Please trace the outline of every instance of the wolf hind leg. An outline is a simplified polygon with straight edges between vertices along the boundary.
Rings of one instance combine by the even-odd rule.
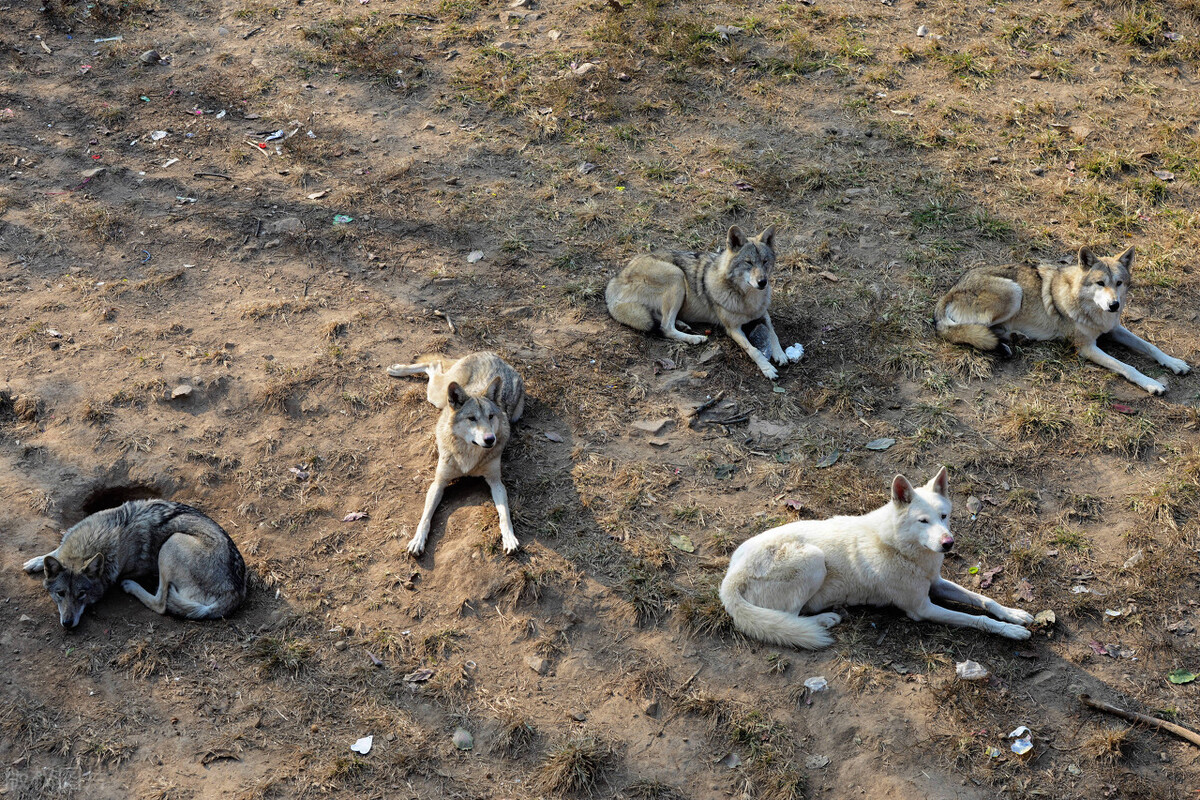
[[[987,288],[973,294],[952,290],[939,302],[935,315],[936,332],[944,339],[955,344],[963,344],[987,351],[997,351],[1006,356],[1011,356],[1012,352],[1006,337],[1002,339],[998,332],[1002,331],[1001,325],[1019,312],[1024,294],[1018,283],[1008,280],[998,280],[989,284]]]
[[[158,588],[156,594],[151,595],[136,581],[129,579],[124,580],[120,583],[124,591],[133,596],[154,612],[160,614],[165,614],[167,607],[167,596],[169,589],[169,582],[160,574]]]

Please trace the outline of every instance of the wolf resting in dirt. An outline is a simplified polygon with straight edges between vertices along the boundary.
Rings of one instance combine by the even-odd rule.
[[[59,609],[61,626],[69,629],[77,626],[84,610],[98,601],[120,577],[122,588],[158,614],[170,613],[193,619],[217,619],[232,613],[245,599],[247,588],[246,570],[242,556],[229,536],[217,523],[199,511],[185,504],[162,500],[138,500],[92,514],[68,530],[57,549],[24,563],[25,573],[44,573],[44,584]],[[135,579],[157,575],[157,592],[151,595]]]
[[[434,479],[428,491],[422,517],[407,549],[414,556],[423,553],[434,513],[449,482],[465,476],[483,476],[489,485],[499,518],[503,549],[509,555],[520,547],[512,526],[506,490],[501,480],[501,457],[510,435],[510,424],[518,421],[524,410],[524,385],[520,374],[493,352],[476,352],[454,361],[437,356],[425,356],[414,364],[390,366],[387,371],[391,376],[428,375],[427,400],[442,411],[436,426],[438,461]]]
[[[955,541],[948,527],[951,508],[945,467],[926,486],[915,488],[900,474],[893,479],[891,501],[867,515],[790,523],[756,535],[736,548],[719,594],[738,631],[765,642],[809,649],[825,647],[833,641],[827,629],[842,621],[838,614],[822,610],[843,605],[896,605],[912,619],[972,628],[1014,639],[1029,639],[1033,617],[1023,610],[1007,607],[940,577],[943,560]],[[948,601],[983,610],[998,619],[951,610],[935,604],[934,600]]]
[[[606,303],[611,316],[619,322],[644,332],[659,328],[666,337],[693,344],[705,342],[706,336],[685,333],[677,329],[676,322],[707,324],[720,324],[731,338],[747,353],[767,378],[774,380],[778,375],[777,369],[749,340],[741,328],[748,323],[761,319],[765,324],[771,359],[780,365],[788,364],[788,359],[773,327],[769,313],[771,294],[770,278],[775,266],[774,226],[770,226],[757,236],[749,237],[736,225],[729,229],[724,251],[706,254],[660,250],[634,257],[626,268],[609,281],[606,290]]]
[[[1117,257],[1097,257],[1086,246],[1079,250],[1077,262],[1069,266],[1043,264],[1039,266],[1019,265],[977,268],[967,273],[938,303],[934,317],[938,334],[948,341],[1011,355],[1012,351],[1007,341],[1012,333],[1034,340],[1069,339],[1075,344],[1081,356],[1115,372],[1153,395],[1163,395],[1168,387],[1098,349],[1096,339],[1106,333],[1131,350],[1151,358],[1180,376],[1191,371],[1188,363],[1168,355],[1123,327],[1119,319],[1130,284],[1134,255],[1132,246]]]

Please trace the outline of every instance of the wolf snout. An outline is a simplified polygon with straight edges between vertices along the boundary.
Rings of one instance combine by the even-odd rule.
[[[758,280],[756,285],[758,289],[765,289],[768,283],[767,279],[763,278]]]
[[[1118,311],[1120,307],[1120,301],[1111,301],[1108,307],[1109,312],[1113,312]]]
[[[496,437],[492,434],[484,435],[481,445],[486,448],[490,448],[493,447],[496,441]]]
[[[952,548],[954,544],[954,540],[953,536],[947,535],[942,537],[941,542],[941,546],[942,552],[949,552]]]

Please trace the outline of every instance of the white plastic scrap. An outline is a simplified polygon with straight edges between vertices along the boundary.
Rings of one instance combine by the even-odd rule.
[[[369,753],[373,744],[373,735],[369,735],[359,739],[352,745],[350,749],[355,752],[365,755]]]
[[[803,358],[805,351],[803,345],[799,343],[796,343],[785,350],[785,354],[790,362],[797,362]]]
[[[956,663],[956,674],[961,679],[971,681],[986,679],[990,674],[988,670],[977,662],[969,660]]]
[[[811,692],[817,692],[825,690],[828,685],[825,676],[816,676],[806,679],[804,682],[804,686]]]
[[[153,131],[150,135],[151,141],[158,141],[167,137],[168,136],[168,132],[164,130],[159,130],[157,131]]]

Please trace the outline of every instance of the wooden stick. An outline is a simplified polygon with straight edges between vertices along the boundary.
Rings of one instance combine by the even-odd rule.
[[[1141,723],[1153,728],[1171,733],[1200,747],[1200,734],[1177,724],[1162,720],[1139,713],[1125,710],[1104,702],[1093,700],[1088,694],[1081,694],[1078,699],[1088,707],[1114,715],[1136,723]]]

